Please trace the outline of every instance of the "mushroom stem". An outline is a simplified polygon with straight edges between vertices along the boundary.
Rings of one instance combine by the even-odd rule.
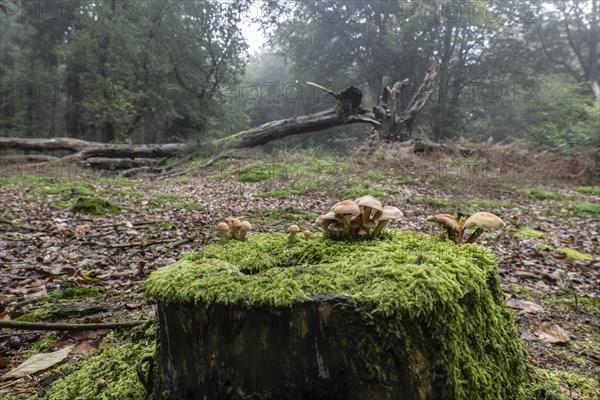
[[[471,235],[466,242],[467,243],[474,243],[477,238],[484,232],[484,230],[478,227]]]
[[[350,226],[352,215],[350,214],[344,214],[343,217],[343,223],[344,233],[346,234],[346,238],[348,239],[352,237]]]
[[[388,220],[384,220],[380,221],[373,231],[371,236],[373,237],[371,238],[377,238],[381,233],[383,229],[387,226],[388,222]]]
[[[372,208],[367,206],[363,206],[362,219],[362,225],[365,226],[369,220],[372,209]]]
[[[296,232],[291,232],[288,236],[288,240],[291,241],[295,240],[295,238]]]
[[[226,231],[221,231],[223,232],[219,232],[220,240],[218,240],[222,243],[226,242],[228,238],[228,232]]]

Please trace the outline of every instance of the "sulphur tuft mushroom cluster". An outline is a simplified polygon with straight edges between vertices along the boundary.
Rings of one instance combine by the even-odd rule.
[[[505,225],[504,221],[499,217],[494,214],[487,212],[476,212],[467,218],[463,216],[459,217],[458,222],[455,217],[449,214],[439,214],[427,217],[427,221],[434,222],[444,228],[449,238],[457,244],[462,244],[466,232],[470,229],[474,229],[468,238],[464,243],[474,243],[480,237],[483,232],[497,230],[501,228]]]
[[[226,222],[220,222],[216,227],[221,243],[225,242],[230,239],[244,241],[246,237],[247,232],[252,230],[252,225],[247,221],[241,221],[237,218],[229,217]]]
[[[390,221],[403,217],[403,213],[397,208],[392,206],[383,206],[379,200],[370,195],[366,195],[354,200],[344,200],[333,205],[328,213],[319,216],[316,220],[316,224],[322,228],[325,235],[329,238],[337,240],[347,240],[351,241],[364,240],[370,240],[378,238],[384,229]]]

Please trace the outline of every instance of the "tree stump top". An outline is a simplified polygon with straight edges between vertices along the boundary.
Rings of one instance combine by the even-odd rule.
[[[433,393],[441,394],[445,399],[462,398],[507,398],[516,396],[526,375],[522,346],[511,316],[504,307],[495,258],[489,250],[477,245],[456,246],[449,241],[412,232],[387,232],[382,240],[349,243],[331,241],[315,235],[317,239],[290,241],[282,234],[251,234],[246,242],[233,241],[209,246],[199,253],[190,253],[174,264],[157,270],[145,281],[146,294],[164,310],[171,310],[160,318],[167,318],[181,311],[185,315],[195,308],[208,315],[229,308],[230,317],[268,313],[287,312],[300,305],[323,302],[324,295],[328,302],[336,299],[345,308],[350,307],[362,322],[362,333],[353,333],[355,350],[360,356],[365,379],[377,381],[382,385],[391,385],[398,377],[382,365],[382,357],[402,358],[414,357],[415,348],[423,351],[428,378],[435,377]]]

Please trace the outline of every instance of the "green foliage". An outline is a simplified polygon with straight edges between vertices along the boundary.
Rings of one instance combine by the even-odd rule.
[[[478,207],[492,209],[492,208],[515,207],[519,206],[516,203],[505,201],[490,199],[475,198],[473,199],[469,199],[467,202],[469,205],[478,206]]]
[[[366,364],[373,377],[383,383],[393,379],[377,361],[382,354],[393,354],[397,357],[406,357],[411,347],[409,338],[416,334],[425,341],[424,349],[436,349],[428,354],[431,372],[443,388],[443,399],[477,398],[482,399],[514,398],[522,394],[521,386],[526,378],[523,349],[512,319],[505,309],[494,257],[488,249],[475,245],[456,246],[452,243],[412,232],[386,232],[384,240],[349,243],[328,241],[318,234],[314,240],[289,242],[284,234],[262,234],[250,235],[247,242],[230,242],[208,246],[202,253],[190,253],[173,265],[155,271],[144,284],[148,298],[161,303],[237,304],[249,307],[288,307],[295,302],[310,301],[312,296],[325,294],[353,299],[364,320],[365,337],[357,351],[364,355]]]
[[[542,238],[545,234],[544,232],[530,228],[526,227],[522,227],[515,230],[514,235],[515,237],[519,239],[528,238],[532,238],[537,239]]]
[[[137,378],[135,367],[140,357],[154,355],[155,346],[154,335],[148,334],[141,338],[130,338],[129,342],[124,342],[111,334],[109,334],[98,349],[83,357],[74,365],[64,365],[57,374],[59,379],[53,382],[45,394],[45,399],[50,400],[78,399],[83,400],[105,400],[144,399],[146,392]]]
[[[80,181],[67,184],[63,184],[47,188],[40,191],[40,194],[45,195],[54,195],[59,194],[64,197],[85,196],[93,196],[96,192],[96,188],[92,184],[85,182]]]
[[[579,215],[589,215],[595,217],[600,217],[600,204],[596,203],[575,203],[570,206],[569,209],[572,212]]]
[[[550,200],[559,201],[566,200],[570,200],[573,198],[570,196],[561,194],[556,192],[546,191],[534,188],[522,188],[524,189],[519,189],[515,192],[521,196],[533,200]]]
[[[37,188],[46,187],[51,184],[54,184],[60,181],[59,179],[55,178],[45,177],[31,176],[25,175],[27,176],[15,177],[17,178],[9,177],[0,177],[0,186],[4,185],[15,184],[30,187]]]
[[[600,397],[600,388],[598,385],[597,380],[592,377],[564,370],[533,368],[533,375],[534,379],[529,389],[530,395],[529,399],[534,400],[569,400],[575,397],[562,393],[561,388],[572,391],[572,393],[576,393],[583,398],[595,399]]]
[[[523,111],[528,119],[528,125],[526,129],[526,138],[536,144],[565,153],[572,153],[600,146],[598,135],[600,131],[600,109],[588,92],[588,88],[582,84],[574,83],[567,77],[560,75],[551,75],[545,77],[539,84],[539,89],[534,102],[526,103]]]
[[[434,198],[424,197],[411,197],[406,200],[408,204],[424,204],[429,205],[433,207],[454,207],[458,205],[458,201],[447,199]]]
[[[595,195],[600,196],[600,186],[584,186],[582,187],[577,187],[576,190],[577,192],[582,193],[588,195]]]
[[[368,194],[372,195],[376,197],[386,197],[392,194],[400,193],[400,189],[385,187],[379,187],[367,186],[363,184],[359,183],[355,183],[351,186],[346,188],[340,191],[341,197],[346,198],[357,198],[364,195]]]
[[[140,181],[136,179],[125,178],[115,177],[104,177],[106,178],[101,178],[97,180],[97,183],[100,184],[104,185],[106,184],[110,185],[125,186],[133,186],[137,185]]]
[[[263,198],[268,198],[287,199],[294,196],[301,194],[302,190],[290,188],[285,189],[276,189],[264,192],[257,196]]]
[[[80,196],[76,200],[74,204],[70,207],[70,211],[76,213],[95,215],[100,216],[108,214],[113,214],[118,213],[122,210],[120,207],[111,203],[104,199],[93,197]]]

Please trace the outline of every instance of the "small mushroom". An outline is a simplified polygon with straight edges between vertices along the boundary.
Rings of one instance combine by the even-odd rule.
[[[403,217],[403,213],[397,208],[392,206],[384,206],[382,210],[377,212],[374,217],[374,221],[378,224],[375,228],[372,233],[372,238],[377,238],[381,233],[390,220],[394,220]]]
[[[307,240],[311,240],[313,238],[314,234],[310,230],[307,230],[303,231],[304,238]]]
[[[295,235],[299,232],[300,232],[300,229],[298,225],[293,224],[288,227],[288,233],[289,231],[288,239],[289,241],[293,241],[295,239]]]
[[[362,209],[362,223],[364,226],[370,218],[371,211],[373,210],[381,211],[383,207],[380,201],[374,197],[370,195],[366,195],[357,199],[356,202]]]
[[[248,231],[252,230],[252,226],[250,222],[248,221],[242,221],[239,230],[239,239],[240,241],[244,241],[245,239],[245,237]]]
[[[454,241],[456,243],[460,243],[462,235],[462,229],[456,221],[452,215],[446,214],[439,214],[427,217],[427,221],[435,222],[439,224],[446,229],[447,234],[449,239]]]
[[[229,227],[227,223],[223,222],[220,222],[217,226],[217,231],[220,238],[221,243],[225,242],[228,238]]]
[[[477,212],[469,217],[464,224],[464,229],[468,229],[474,227],[478,228],[474,231],[466,242],[467,243],[474,243],[477,238],[485,231],[489,231],[496,230],[502,228],[505,224],[503,220],[499,217],[494,214],[487,212]]]
[[[239,240],[239,230],[241,225],[241,221],[239,219],[235,218],[229,218],[227,222],[228,225],[231,232],[231,237]]]
[[[350,224],[352,216],[361,212],[360,208],[354,201],[350,200],[344,200],[337,203],[332,207],[331,211],[337,214],[341,214],[343,217],[343,223],[344,231],[347,237],[350,237]]]

